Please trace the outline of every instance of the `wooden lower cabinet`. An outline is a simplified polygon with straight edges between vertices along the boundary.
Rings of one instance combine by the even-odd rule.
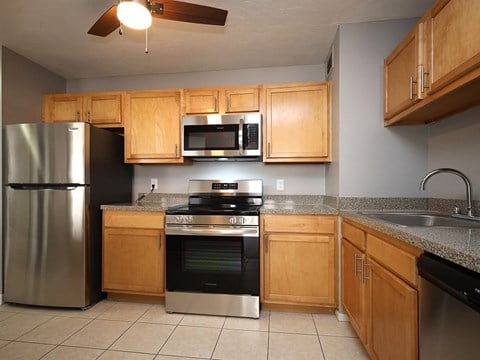
[[[334,308],[336,304],[336,266],[335,262],[336,230],[336,217],[308,215],[262,215],[263,232],[262,243],[263,250],[261,255],[263,275],[262,303],[267,304]]]
[[[383,238],[378,233],[370,234],[368,229],[349,221],[344,220],[342,224],[342,304],[346,313],[350,318],[351,323],[372,359],[385,360],[418,360],[418,292],[416,287],[418,275],[416,271],[415,261],[422,251],[411,246],[400,242],[387,236]],[[415,273],[412,272],[412,263],[415,268]]]
[[[417,290],[413,288],[371,259],[368,259],[369,274],[368,279],[369,288],[370,326],[369,347],[371,356],[375,359],[402,360],[418,358],[418,325],[417,316],[418,312],[417,299]]]
[[[362,276],[362,261],[365,261],[365,253],[360,250],[348,241],[343,238],[341,247],[342,275],[342,304],[344,309],[349,317],[351,325],[357,333],[359,337],[364,344],[368,344],[367,331],[367,292],[366,286]]]
[[[163,296],[165,287],[165,260],[164,212],[103,211],[103,242],[102,265],[102,290],[109,293],[116,293],[155,296]]]

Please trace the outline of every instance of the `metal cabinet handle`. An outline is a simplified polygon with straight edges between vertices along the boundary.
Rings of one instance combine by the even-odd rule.
[[[158,237],[158,248],[161,249],[162,245],[162,233],[160,233]]]
[[[413,76],[410,76],[410,81],[409,98],[411,100],[413,100],[414,96],[416,96],[416,94],[414,92],[414,84],[417,84],[417,82],[418,81],[414,80]]]
[[[428,73],[430,72],[426,72],[424,66],[421,66],[420,73],[421,71],[420,78],[421,92],[424,93],[425,91],[425,89],[429,89],[430,87],[425,85],[425,76],[430,74]]]
[[[366,259],[363,258],[362,261],[362,271],[361,277],[362,283],[365,283],[368,279],[369,281],[370,277],[367,277],[366,272],[366,268],[367,266],[371,266],[371,264],[368,264],[366,260]]]
[[[178,144],[175,144],[175,157],[178,158],[179,157],[178,154]]]
[[[357,264],[358,260],[364,260],[356,254],[354,254],[354,276],[357,277],[358,273],[361,272],[362,272],[362,267],[359,271]]]
[[[271,144],[269,141],[267,144],[267,157],[270,157],[271,155]]]
[[[217,104],[218,102],[217,97],[214,97],[214,111],[217,112],[218,110],[218,104]]]
[[[90,115],[90,111],[87,111],[86,114],[86,119],[89,124],[91,122]]]
[[[230,96],[227,96],[226,99],[226,107],[227,111],[230,111]]]
[[[268,253],[268,235],[264,235],[263,240],[264,238],[264,243],[265,253]]]
[[[80,111],[76,111],[75,117],[75,121],[78,122],[80,121]]]

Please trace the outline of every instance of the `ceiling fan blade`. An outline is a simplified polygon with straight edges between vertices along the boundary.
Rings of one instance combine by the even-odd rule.
[[[207,6],[171,0],[152,0],[152,5],[149,7],[152,12],[152,16],[157,18],[178,21],[221,26],[225,25],[226,19],[228,12],[227,10],[220,9]]]
[[[116,11],[117,9],[117,5],[112,5],[95,23],[88,32],[88,34],[100,36],[104,37],[108,35],[120,26],[120,22],[117,17]]]

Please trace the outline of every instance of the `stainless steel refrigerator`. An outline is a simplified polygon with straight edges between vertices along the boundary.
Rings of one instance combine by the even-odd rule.
[[[10,124],[4,127],[4,225],[4,298],[6,302],[36,305],[83,308],[98,301],[101,297],[101,256],[102,222],[100,204],[131,202],[132,167],[123,163],[123,137],[106,130],[97,128],[85,123]]]

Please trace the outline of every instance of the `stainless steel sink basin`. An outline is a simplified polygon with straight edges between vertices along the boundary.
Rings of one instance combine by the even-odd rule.
[[[474,228],[480,228],[480,222],[474,220],[460,219],[447,215],[426,212],[424,213],[418,213],[414,212],[410,213],[402,212],[363,212],[361,213],[369,217],[407,227],[451,227]]]

